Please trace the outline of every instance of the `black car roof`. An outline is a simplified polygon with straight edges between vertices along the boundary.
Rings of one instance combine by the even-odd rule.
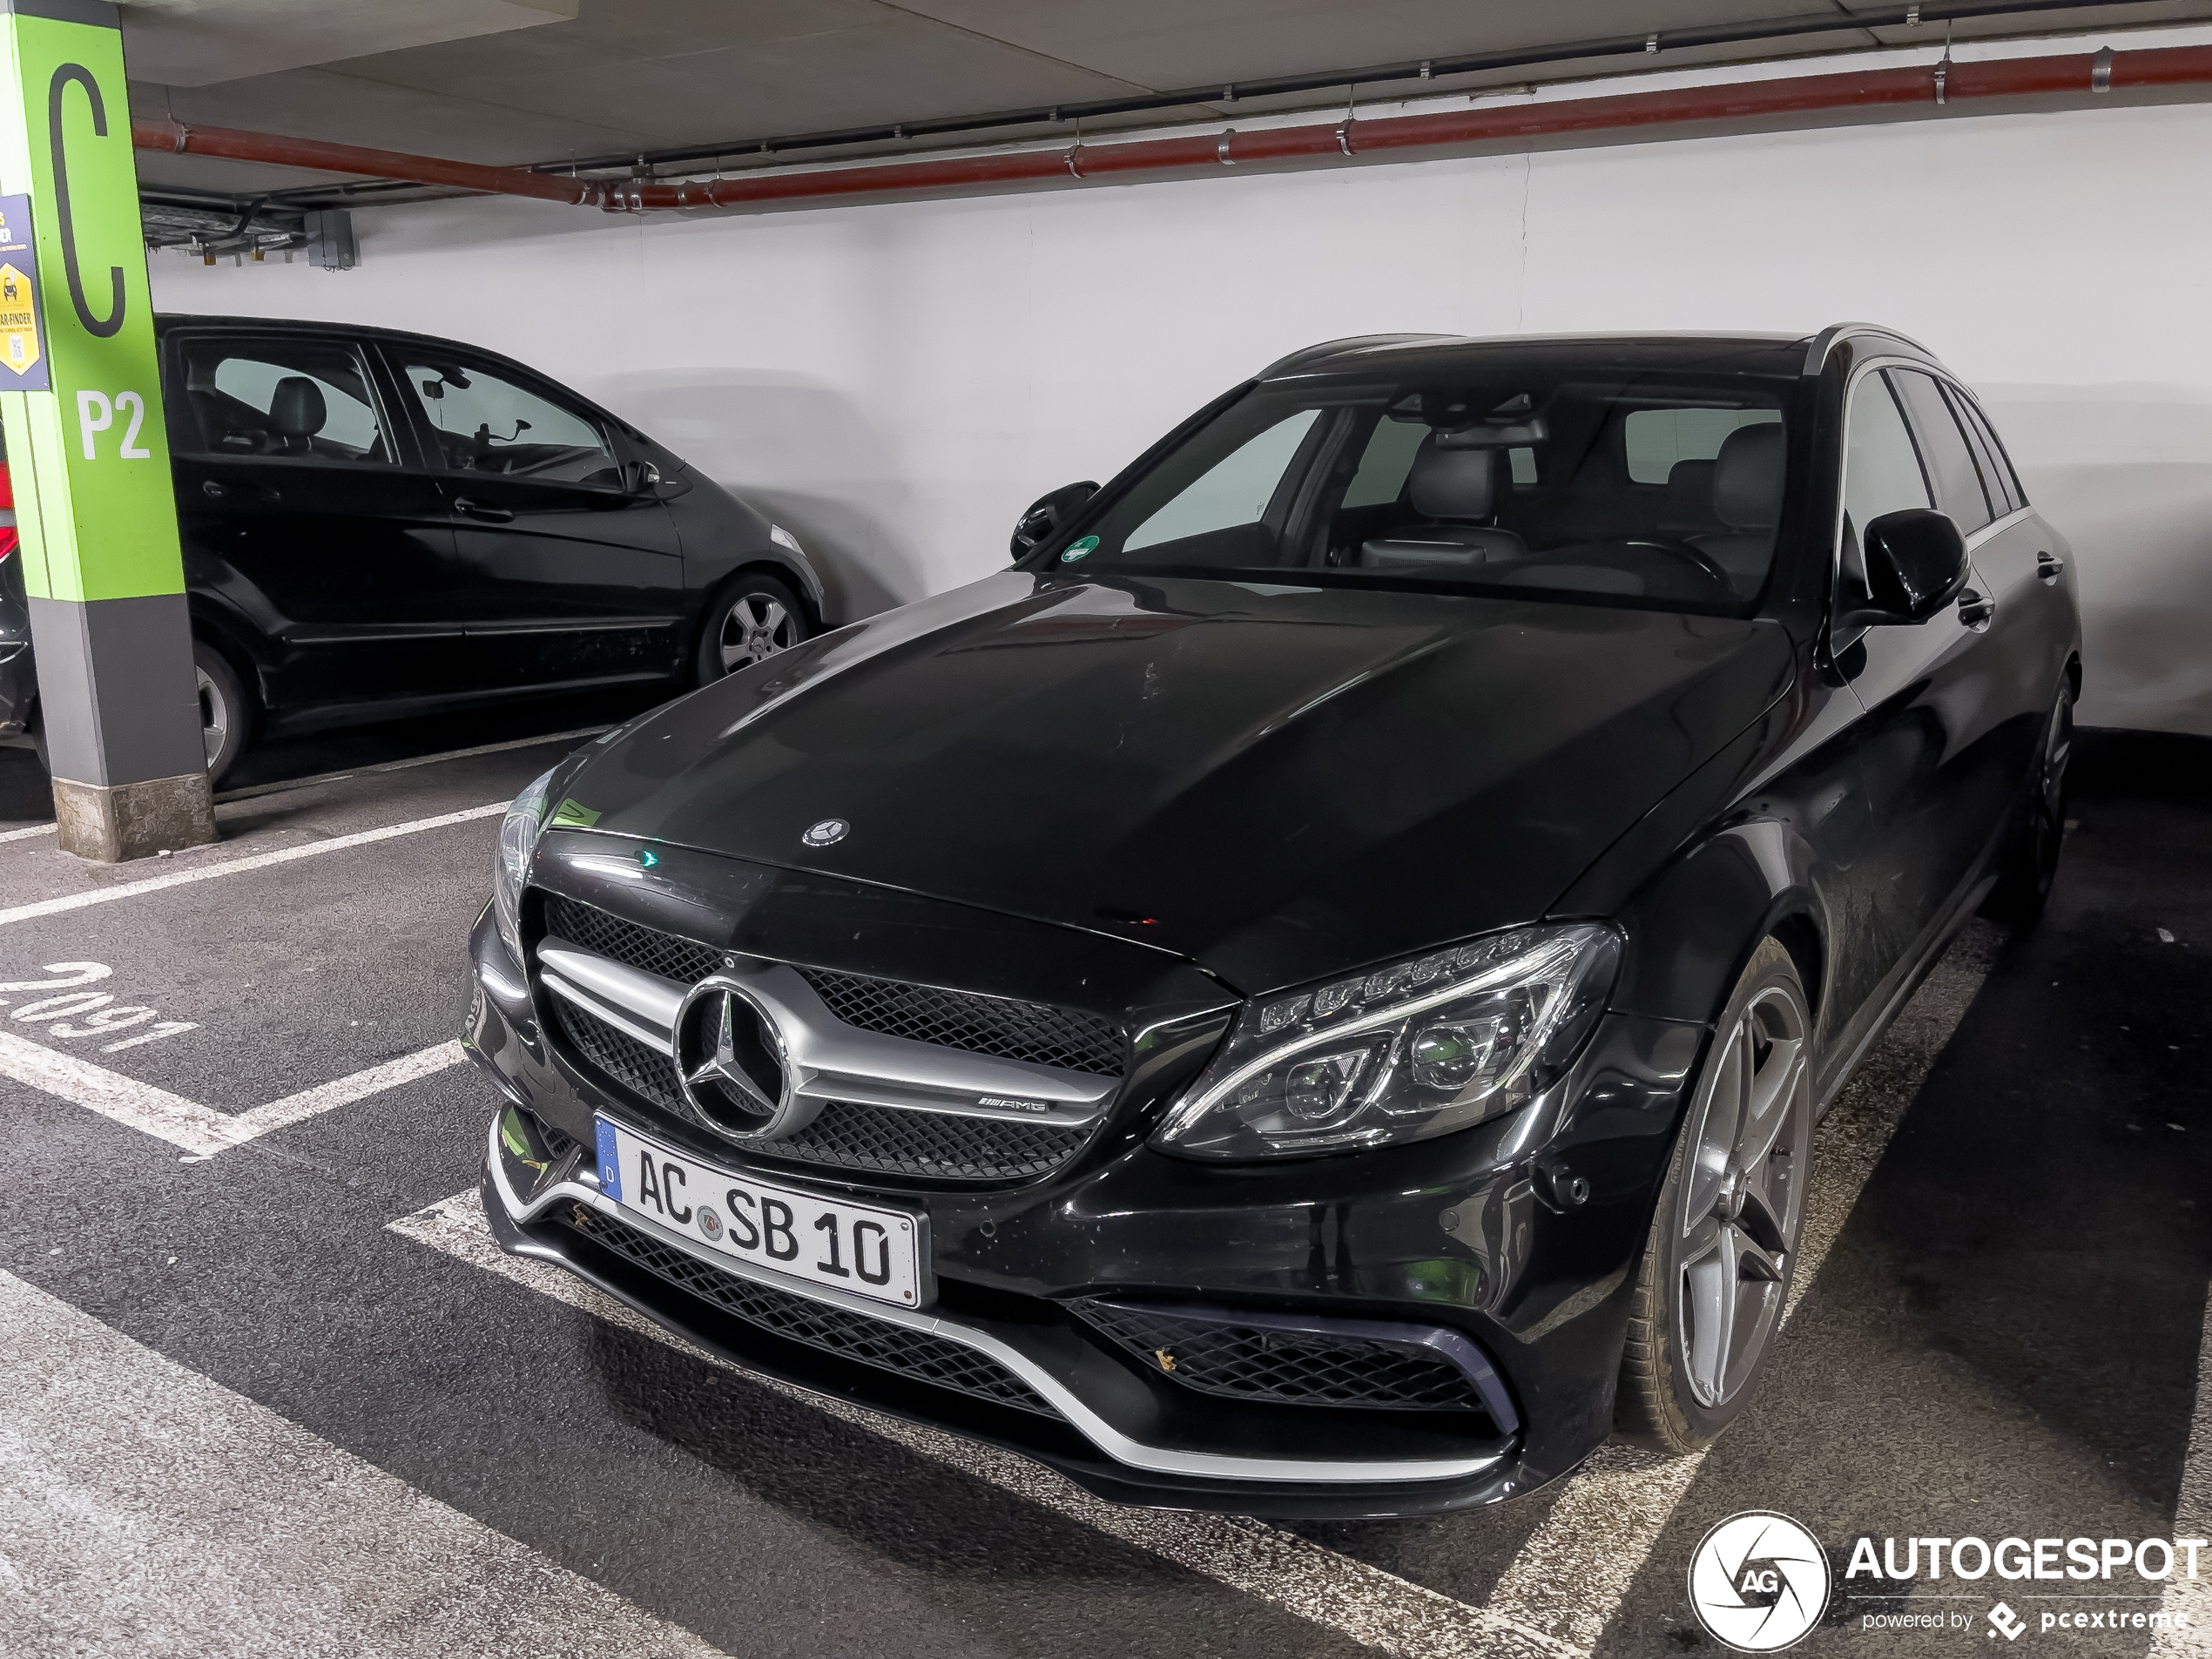
[[[1933,355],[1910,337],[1876,324],[1840,323],[1818,334],[1664,332],[1627,334],[1521,334],[1483,337],[1408,334],[1360,336],[1325,342],[1290,354],[1260,372],[1258,381],[1385,369],[1391,374],[1446,372],[1471,367],[1483,357],[1503,352],[1585,352],[1613,361],[1661,366],[1720,355],[1770,359],[1761,367],[1779,374],[1817,373],[1831,344],[1851,334],[1879,335],[1885,347],[1934,362]]]

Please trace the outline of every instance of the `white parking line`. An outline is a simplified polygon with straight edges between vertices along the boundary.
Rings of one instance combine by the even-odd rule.
[[[0,843],[53,833],[57,826],[51,822],[0,833]]]
[[[1316,1623],[1403,1659],[1588,1659],[1585,1651],[1494,1609],[1467,1605],[1264,1523],[1242,1517],[1127,1508],[1094,1497],[1044,1467],[1008,1452],[972,1443],[749,1372],[698,1351],[571,1274],[548,1264],[508,1256],[493,1242],[475,1189],[391,1224],[391,1231],[603,1319],[735,1372],[829,1415]]]
[[[1564,1484],[1548,1514],[1494,1586],[1486,1608],[1586,1649],[1595,1644],[1615,1615],[1702,1465],[1704,1453],[1669,1460],[1608,1442]],[[1784,1319],[1795,1310],[1811,1285],[1892,1134],[1986,976],[2004,936],[2001,928],[1979,921],[1969,926],[1899,1015],[1824,1119],[1817,1136],[1798,1255]]]
[[[502,801],[360,832],[219,863],[185,868],[147,879],[63,895],[0,910],[0,925],[50,915],[370,844],[398,837],[473,821],[504,813],[509,803]]]
[[[169,1143],[198,1159],[210,1157],[292,1123],[459,1063],[464,1055],[458,1041],[442,1043],[242,1113],[227,1114],[10,1033],[0,1031],[0,1074]]]
[[[2209,1298],[2200,1353],[2195,1406],[2169,1538],[2212,1538],[2212,1299]],[[2168,1581],[2161,1609],[2173,1617],[2168,1629],[2155,1635],[2145,1659],[2202,1659],[2212,1653],[2212,1575],[2188,1579],[2178,1575]]]
[[[454,1654],[590,1654],[610,1659],[714,1659],[719,1651],[698,1636],[16,1278],[0,1271],[0,1373],[9,1377],[8,1410],[0,1415],[0,1467],[8,1470],[8,1502],[0,1507],[0,1622],[13,1653],[38,1654],[223,1655],[236,1659],[367,1653],[386,1659],[443,1659]]]

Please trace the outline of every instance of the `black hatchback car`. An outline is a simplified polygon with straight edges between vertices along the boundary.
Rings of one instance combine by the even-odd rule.
[[[512,360],[442,339],[333,324],[170,315],[156,324],[208,761],[219,779],[257,728],[296,729],[388,719],[529,694],[624,684],[680,685],[713,678],[820,631],[823,588],[798,542],[624,421]],[[38,714],[20,562],[0,557],[0,738],[35,739]]]
[[[469,1046],[506,1096],[490,1124],[483,1201],[505,1248],[563,1264],[696,1341],[765,1372],[1028,1453],[1116,1500],[1266,1514],[1379,1516],[1491,1502],[1561,1475],[1612,1433],[1676,1453],[1708,1445],[1752,1396],[1795,1271],[1816,1119],[1958,927],[1982,906],[2032,917],[2057,859],[2080,654],[2068,546],[2032,507],[1976,399],[1919,345],[1882,328],[1844,325],[1811,338],[1369,339],[1298,353],[1205,408],[1105,488],[1057,491],[1022,522],[1012,569],[752,666],[587,745],[523,792],[503,823],[492,900],[475,928]]]

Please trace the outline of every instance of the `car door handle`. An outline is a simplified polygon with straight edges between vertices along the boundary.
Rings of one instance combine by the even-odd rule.
[[[453,502],[454,509],[459,513],[487,522],[503,523],[511,521],[516,515],[512,509],[490,503],[467,498],[456,498]]]
[[[2037,577],[2047,583],[2055,582],[2065,568],[2065,561],[2046,550],[2038,553],[2036,573]]]
[[[236,486],[226,486],[213,480],[203,481],[202,491],[210,499],[221,500],[244,495],[266,502],[276,502],[281,500],[280,492],[270,487],[258,486],[249,489]]]
[[[1994,604],[1970,588],[1961,590],[1958,604],[1959,620],[1967,627],[1979,630],[1987,625],[1994,612]]]

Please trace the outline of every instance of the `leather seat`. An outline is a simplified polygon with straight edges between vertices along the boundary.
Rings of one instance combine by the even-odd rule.
[[[1492,523],[1502,490],[1501,477],[1506,463],[1505,452],[1494,448],[1440,448],[1432,435],[1417,453],[1409,475],[1408,498],[1413,509],[1432,523],[1400,527],[1363,543],[1359,561],[1362,567],[1409,570],[1455,567],[1526,557],[1528,550],[1521,536]]]
[[[1772,556],[1782,500],[1784,468],[1784,428],[1778,421],[1739,428],[1726,437],[1714,463],[1712,490],[1713,512],[1727,529],[1689,539],[1730,574],[1738,590],[1748,596],[1764,583]]]
[[[312,438],[320,432],[327,419],[327,405],[318,383],[306,376],[293,375],[279,381],[273,391],[269,420],[277,442],[273,453],[300,455],[312,454]]]
[[[1723,528],[1713,510],[1713,476],[1716,462],[1710,460],[1684,460],[1675,462],[1669,471],[1656,528],[1660,534],[1682,538],[1717,532]]]

